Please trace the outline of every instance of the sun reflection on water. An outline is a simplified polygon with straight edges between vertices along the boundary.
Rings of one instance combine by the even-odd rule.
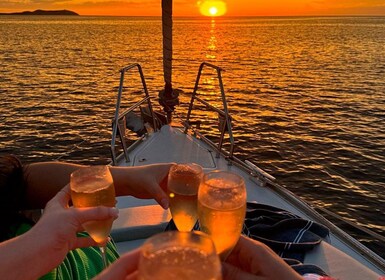
[[[215,33],[216,24],[215,19],[213,19],[211,20],[210,37],[207,49],[206,58],[209,60],[214,60],[217,58],[216,53],[217,46],[217,41]]]

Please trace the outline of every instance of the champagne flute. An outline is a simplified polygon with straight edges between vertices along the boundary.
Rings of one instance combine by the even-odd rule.
[[[203,170],[200,165],[193,163],[187,163],[185,164],[179,164],[173,165],[170,169],[168,177],[168,193],[170,200],[170,209],[173,220],[176,226],[179,231],[191,231],[193,228],[198,218],[197,209],[197,198],[198,190],[203,174]]]
[[[225,260],[237,242],[241,233],[246,211],[246,201],[247,197],[245,184],[243,178],[234,173],[223,171],[213,171],[208,173],[204,176],[198,192],[198,213],[201,230],[209,235],[215,244],[216,250],[222,260]]]
[[[79,169],[73,172],[70,177],[70,181],[71,197],[73,205],[78,208],[88,207],[103,206],[114,207],[116,203],[115,192],[112,176],[109,170],[108,166],[92,166]],[[113,223],[113,219],[107,219],[109,220],[97,221],[91,221],[83,223],[84,228],[95,241],[99,244],[104,268],[106,268],[108,264],[106,256],[106,243]]]
[[[167,279],[174,280],[178,279],[189,280],[222,280],[221,269],[221,264],[218,256],[216,253],[214,244],[209,236],[201,232],[196,231],[192,232],[167,231],[162,233],[157,234],[146,240],[141,249],[138,271],[139,271],[138,280],[162,280]]]

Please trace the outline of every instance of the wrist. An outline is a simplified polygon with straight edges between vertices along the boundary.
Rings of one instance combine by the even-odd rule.
[[[37,279],[50,271],[57,266],[60,262],[59,258],[59,254],[57,251],[58,247],[55,236],[47,231],[38,223],[28,231],[25,235],[26,244],[28,244],[23,248],[28,248],[28,257],[23,258],[26,260],[23,264],[23,270],[28,271],[28,276],[33,275],[32,279]],[[24,264],[25,262],[28,266],[24,269]]]

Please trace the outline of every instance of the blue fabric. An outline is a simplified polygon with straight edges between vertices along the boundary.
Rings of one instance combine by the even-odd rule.
[[[252,202],[247,203],[246,215],[243,227],[242,234],[267,245],[286,261],[290,266],[300,274],[313,273],[322,276],[328,276],[321,268],[314,265],[306,264],[302,263],[307,252],[311,250],[315,247],[325,238],[329,235],[329,229],[322,225],[302,218],[288,211],[268,205]],[[165,230],[177,230],[172,218]],[[194,230],[200,230],[198,221],[194,227]]]
[[[316,246],[325,238],[329,235],[329,229],[315,222],[303,219],[288,211],[284,210],[268,205],[249,202],[247,205],[246,216],[243,230],[243,234],[266,244],[271,248],[279,255],[283,258],[295,259],[303,262],[306,252],[313,249]]]
[[[247,203],[246,215],[242,234],[259,241],[267,245],[286,261],[289,265],[301,275],[312,273],[322,276],[328,276],[320,267],[310,264],[303,264],[306,253],[318,245],[325,238],[329,235],[329,229],[324,226],[309,220],[304,219],[286,210],[268,205],[252,202]]]

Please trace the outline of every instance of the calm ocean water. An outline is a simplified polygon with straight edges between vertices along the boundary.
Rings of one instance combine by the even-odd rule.
[[[236,154],[243,159],[251,160],[275,176],[279,182],[314,205],[336,213],[348,220],[385,236],[385,17],[303,17],[299,18],[234,18],[206,19],[174,18],[174,38],[173,85],[184,92],[180,98],[182,103],[176,112],[181,114],[186,108],[200,62],[208,61],[224,68],[223,78],[231,112],[235,120]],[[0,146],[1,152],[18,154],[25,162],[57,159],[85,163],[106,163],[109,159],[110,128],[116,99],[120,68],[135,62],[142,64],[150,94],[155,97],[163,86],[161,18],[97,17],[1,16],[0,21]],[[383,256],[385,251],[379,242],[354,230],[355,236]],[[211,77],[203,81],[208,88],[213,87]],[[133,88],[141,86],[133,78]]]

